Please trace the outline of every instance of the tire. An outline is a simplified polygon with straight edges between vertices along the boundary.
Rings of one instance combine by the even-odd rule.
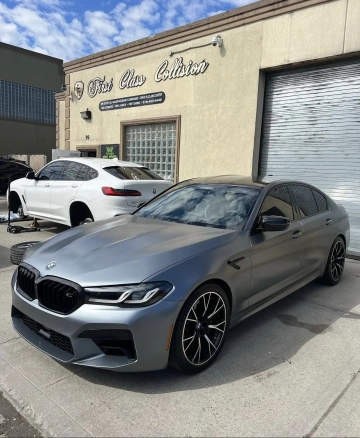
[[[38,241],[33,241],[31,242],[25,242],[13,245],[10,249],[10,259],[13,264],[18,265],[21,263],[26,252],[33,246],[38,243],[40,242]]]
[[[70,214],[70,219],[72,228],[81,225],[88,223],[94,222],[94,218],[90,210],[85,204],[79,203],[74,203],[76,204],[71,207],[69,214]]]
[[[220,352],[224,344],[229,325],[230,315],[230,308],[228,299],[226,294],[221,287],[215,284],[207,284],[196,290],[188,299],[181,310],[174,328],[169,355],[169,366],[190,374],[198,373],[204,370],[213,363]],[[214,315],[209,319],[210,315]]]
[[[324,274],[322,278],[323,283],[332,286],[338,284],[342,277],[345,263],[345,255],[346,249],[344,240],[338,236],[334,241],[329,252],[326,266]]]

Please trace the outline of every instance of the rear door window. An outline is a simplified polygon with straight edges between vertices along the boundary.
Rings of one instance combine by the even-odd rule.
[[[318,210],[316,201],[312,191],[310,187],[304,185],[296,184],[292,184],[291,187],[293,193],[300,212],[300,217],[303,218],[311,216],[318,214]]]
[[[327,211],[328,209],[327,201],[325,197],[321,193],[316,190],[312,189],[312,192],[315,198],[319,212],[320,213]]]
[[[103,169],[112,175],[120,179],[135,180],[162,180],[164,179],[150,170],[150,169],[142,167],[127,167],[115,166],[111,167],[107,167]]]
[[[67,161],[62,173],[59,179],[61,180],[68,181],[73,181],[77,180],[77,175],[78,175],[81,168],[81,164],[76,162]]]

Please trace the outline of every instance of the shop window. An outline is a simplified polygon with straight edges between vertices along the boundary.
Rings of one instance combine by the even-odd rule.
[[[174,121],[144,124],[128,124],[124,127],[122,147],[123,149],[123,159],[143,165],[163,178],[172,181],[176,180],[176,161],[178,121]]]

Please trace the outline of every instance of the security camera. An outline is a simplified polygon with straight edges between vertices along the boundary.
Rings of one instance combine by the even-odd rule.
[[[214,47],[217,46],[217,47],[221,47],[223,43],[223,40],[220,35],[219,35],[212,37],[211,43]]]
[[[67,85],[65,84],[61,86],[61,91],[66,91],[67,89]]]

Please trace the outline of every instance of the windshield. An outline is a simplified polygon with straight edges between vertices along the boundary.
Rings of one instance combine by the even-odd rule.
[[[221,184],[195,184],[181,187],[177,186],[167,191],[134,213],[134,215],[148,218],[189,224],[227,229],[242,229],[248,218],[261,189],[253,187],[245,186]]]
[[[115,177],[122,179],[145,180],[162,180],[163,178],[153,172],[149,169],[144,167],[128,167],[114,166],[112,167],[107,167],[103,169]]]

